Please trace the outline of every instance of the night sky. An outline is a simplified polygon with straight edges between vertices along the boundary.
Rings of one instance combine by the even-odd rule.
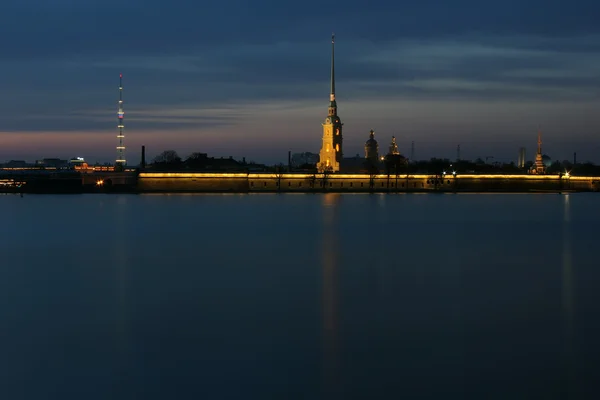
[[[287,160],[287,150],[318,152],[329,99],[330,35],[336,33],[336,84],[339,115],[344,123],[344,155],[364,154],[363,146],[373,128],[383,151],[394,134],[402,152],[409,156],[411,140],[416,142],[416,158],[455,157],[458,143],[463,158],[494,156],[497,161],[516,161],[519,146],[527,146],[528,160],[534,157],[538,126],[543,130],[544,151],[554,159],[571,159],[575,150],[579,161],[600,161],[600,26],[597,22],[600,6],[596,1],[513,0],[493,1],[325,1],[170,0],[4,0],[0,6],[0,160],[82,156],[91,161],[115,161],[118,73],[124,73],[127,158],[130,164],[138,164],[141,144],[147,145],[149,159],[165,149],[174,149],[184,157],[195,151],[268,163]]]

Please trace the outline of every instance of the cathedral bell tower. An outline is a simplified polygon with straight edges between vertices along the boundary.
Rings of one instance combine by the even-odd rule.
[[[320,172],[328,170],[337,173],[340,169],[340,164],[343,158],[342,146],[343,142],[342,135],[342,124],[337,112],[337,105],[335,95],[335,77],[334,54],[334,46],[335,38],[332,34],[331,79],[331,83],[330,102],[328,110],[328,115],[322,125],[323,127],[322,147],[320,151],[320,160],[317,167]]]
[[[536,174],[544,174],[546,169],[545,165],[544,164],[542,152],[542,146],[541,131],[539,131],[538,134],[538,148],[537,150],[535,162],[532,168],[532,172]]]

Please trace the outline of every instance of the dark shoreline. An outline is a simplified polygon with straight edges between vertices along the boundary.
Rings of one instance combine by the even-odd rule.
[[[557,175],[437,175],[416,174],[402,175],[330,174],[215,173],[173,172],[137,172],[132,173],[74,174],[58,174],[41,178],[37,176],[14,176],[8,179],[4,179],[0,188],[0,193],[49,194],[73,194],[96,193],[110,194],[183,193],[382,193],[567,193],[600,191],[600,177],[576,177]]]
[[[597,191],[583,190],[530,190],[526,191],[504,190],[459,190],[455,191],[447,190],[442,191],[424,190],[395,191],[389,190],[356,191],[344,190],[333,190],[279,191],[275,190],[253,191],[238,191],[226,190],[204,191],[199,190],[193,191],[178,190],[178,191],[157,190],[151,191],[127,190],[104,191],[97,190],[65,191],[34,191],[0,190],[0,194],[7,195],[79,195],[88,194],[109,195],[126,194],[130,195],[167,194],[179,195],[200,194],[391,194],[467,194],[560,194],[583,193],[593,193]]]

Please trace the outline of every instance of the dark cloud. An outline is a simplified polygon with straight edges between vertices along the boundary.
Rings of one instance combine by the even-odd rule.
[[[299,4],[277,1],[249,2],[245,0],[207,0],[200,2],[189,0],[166,1],[162,0],[98,1],[79,2],[34,0],[17,2],[13,0],[0,6],[0,40],[4,58],[38,58],[71,56],[85,54],[119,55],[130,54],[171,54],[188,51],[193,48],[206,49],[233,43],[243,44],[272,43],[280,40],[297,42],[303,40],[315,42],[327,31],[334,30],[349,40],[365,39],[377,43],[404,38],[428,38],[469,33],[499,35],[542,35],[548,37],[561,37],[599,32],[595,16],[600,11],[600,7],[596,2],[583,0],[565,5],[564,1],[535,0],[526,2],[513,0],[490,2],[463,0],[448,2],[425,0],[417,2],[378,2],[346,1],[334,8],[324,6],[321,1],[309,0]]]
[[[549,0],[488,2],[465,0],[447,2],[424,0],[418,2],[346,1],[333,9],[316,0],[295,3],[268,1],[253,3],[245,0],[197,1],[132,0],[128,1],[25,0],[4,2],[0,6],[0,45],[3,62],[0,67],[0,131],[100,131],[114,129],[119,71],[124,73],[127,123],[139,130],[169,129],[190,131],[231,126],[244,132],[250,118],[259,119],[256,103],[267,103],[282,107],[280,113],[290,112],[285,105],[294,102],[326,107],[329,86],[330,32],[337,32],[336,63],[341,113],[348,103],[372,102],[431,101],[437,104],[429,117],[444,125],[444,109],[459,101],[516,101],[533,110],[532,104],[555,102],[588,102],[598,99],[600,77],[600,30],[595,17],[600,11],[600,5],[587,0],[570,3]],[[302,133],[306,144],[319,141],[321,115],[306,113],[305,118],[315,118],[314,137]],[[274,135],[282,128],[267,123],[264,129]]]
[[[50,127],[60,125],[60,129],[50,129],[65,132],[84,132],[92,127],[110,132],[115,131],[117,124],[117,117],[109,118],[113,114],[112,110],[107,110],[99,116],[91,112],[65,113],[59,116],[50,113],[29,115],[24,118],[20,116],[16,118],[3,118],[3,130],[10,131],[22,131],[28,132],[48,131]],[[143,113],[135,112],[127,113],[126,128],[131,124],[137,131],[144,130],[174,130],[190,128],[198,129],[231,125],[237,120],[235,111],[228,112],[228,116],[206,115],[199,115],[191,110],[186,114],[180,115],[172,115],[161,113],[158,109]]]

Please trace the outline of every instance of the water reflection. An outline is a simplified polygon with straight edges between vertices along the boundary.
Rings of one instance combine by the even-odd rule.
[[[386,205],[386,200],[388,196],[388,194],[384,193],[380,193],[377,199],[379,207],[383,209]]]
[[[321,246],[323,279],[322,297],[323,337],[323,375],[325,396],[330,398],[339,392],[338,337],[338,270],[338,252],[337,235],[335,229],[337,221],[337,207],[341,198],[339,194],[329,193],[323,195],[322,219],[323,221]]]
[[[129,246],[126,234],[130,222],[128,217],[130,214],[126,196],[119,196],[115,205],[114,226],[112,252],[112,265],[115,276],[115,293],[117,297],[116,301],[117,309],[115,310],[117,317],[115,318],[116,324],[115,328],[117,349],[122,358],[122,366],[127,365],[128,355],[130,348],[130,329],[129,306],[129,291],[130,271],[128,259],[128,250]]]
[[[369,399],[524,398],[586,398],[584,389],[593,390],[600,346],[595,282],[600,281],[594,232],[598,218],[596,194],[538,196],[532,195],[387,196],[380,216],[391,216],[382,224],[370,213],[378,210],[379,195],[314,194],[293,196],[274,195],[229,197],[211,196],[194,198],[129,196],[120,205],[119,195],[71,197],[5,196],[5,225],[11,229],[1,240],[0,287],[6,300],[0,310],[3,340],[0,349],[5,366],[0,384],[5,398],[73,398],[169,398],[175,387],[182,398],[237,398],[242,391],[249,398],[365,398]],[[49,226],[81,226],[80,230],[103,240],[90,242],[89,235],[54,235]],[[277,226],[262,218],[243,218],[259,211],[287,217]],[[310,243],[305,256],[297,244]],[[375,254],[366,253],[365,248],[379,246]],[[225,216],[236,224],[222,227]],[[535,235],[515,235],[535,228]],[[235,253],[227,242],[238,242]],[[32,240],[32,231],[44,240]],[[198,223],[207,226],[200,233]]]
[[[562,269],[562,306],[564,319],[565,333],[565,346],[567,383],[566,388],[568,398],[575,398],[574,390],[576,386],[575,381],[576,374],[575,369],[576,362],[575,358],[574,339],[574,314],[573,271],[573,257],[571,247],[571,224],[570,199],[569,194],[564,194],[563,219],[563,237],[562,252],[563,256]]]

